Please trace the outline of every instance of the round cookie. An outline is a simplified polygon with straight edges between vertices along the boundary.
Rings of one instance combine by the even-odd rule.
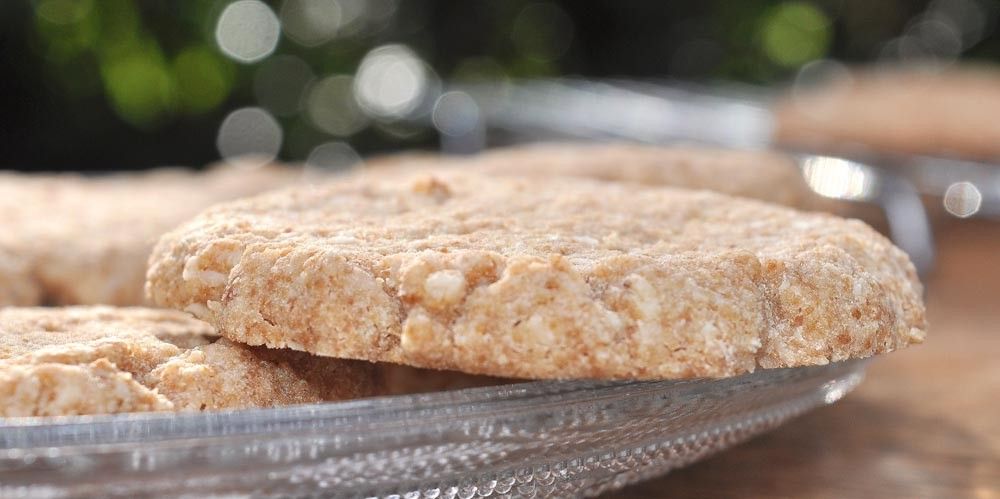
[[[988,160],[1000,160],[1000,128],[994,123],[1000,114],[1000,70],[981,68],[966,68],[937,71],[915,68],[861,71],[819,87],[794,93],[778,101],[775,106],[777,142],[795,147],[840,152],[856,149],[911,154],[956,156]]]
[[[901,251],[863,223],[711,193],[564,178],[493,176],[448,169],[389,177],[358,178],[309,188],[290,189],[213,207],[161,239],[152,255],[146,290],[155,304],[188,311],[216,326],[222,335],[241,343],[291,348],[317,354],[518,378],[619,378],[644,379],[734,375],[765,368],[810,365],[887,352],[923,340],[925,327],[921,288],[911,263]]]
[[[0,307],[38,304],[41,300],[41,292],[31,273],[31,266],[29,261],[25,256],[10,249],[13,245],[4,243],[5,237],[0,234]]]
[[[176,311],[135,308],[91,307],[43,308],[11,308],[0,310],[0,416],[56,416],[146,411],[232,409],[339,400],[372,395],[381,391],[380,374],[368,363],[318,357],[296,351],[249,347],[218,338],[209,325]]]
[[[779,153],[687,146],[660,146],[626,143],[540,143],[491,149],[475,156],[436,156],[428,154],[397,154],[377,157],[367,162],[363,173],[377,175],[388,173],[395,174],[400,170],[446,166],[497,175],[544,176],[573,176],[609,181],[631,182],[654,186],[668,186],[708,190],[736,196],[747,197],[800,208],[812,206],[816,201],[799,168],[791,157]]]
[[[920,284],[907,257],[865,224],[715,194],[562,178],[495,177],[454,170],[360,179],[289,190],[216,206],[160,240],[152,256],[147,290],[154,303],[191,312],[216,326],[222,335],[242,343],[292,348],[317,354],[518,378],[667,378],[734,375],[763,367],[805,366],[890,351],[923,340],[925,326]]]
[[[475,162],[475,167],[486,173],[524,175],[555,175],[576,176],[609,181],[622,181],[654,186],[667,186],[708,190],[730,195],[753,198],[789,206],[802,207],[813,197],[798,166],[790,157],[775,152],[730,150],[686,146],[668,147],[636,144],[614,143],[610,144],[541,144],[492,150],[481,155]]]
[[[202,173],[166,168],[144,173],[86,177],[77,175],[35,175],[0,173],[0,222],[6,231],[0,241],[0,305],[85,304],[139,305],[144,303],[143,289],[147,259],[154,243],[159,236],[211,204],[293,184],[301,175],[301,170],[271,166],[255,169],[230,166],[221,166]]]

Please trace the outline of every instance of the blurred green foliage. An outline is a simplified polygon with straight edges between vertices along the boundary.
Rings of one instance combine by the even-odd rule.
[[[40,0],[34,10],[35,33],[40,50],[61,89],[75,97],[82,98],[101,92],[117,115],[131,125],[142,128],[156,127],[179,112],[197,115],[212,111],[226,99],[235,82],[232,64],[220,56],[204,35],[212,21],[205,2],[177,2],[183,15],[168,22],[170,29],[180,28],[181,37],[174,31],[173,38],[186,39],[187,46],[167,52],[162,45],[165,41],[149,26],[139,9],[139,3],[132,0],[105,0],[98,3],[91,0]]]
[[[212,36],[214,23],[225,2],[177,1],[168,9],[148,9],[146,3],[133,0],[40,0],[34,7],[35,34],[43,56],[63,91],[80,98],[101,92],[116,114],[131,125],[142,128],[155,128],[179,115],[197,116],[207,114],[224,104],[232,92],[248,87],[252,73],[239,70],[217,50]],[[551,2],[502,2],[485,2],[493,24],[490,51],[462,59],[455,69],[467,76],[480,70],[484,63],[493,76],[511,75],[518,77],[547,76],[561,72],[559,61],[573,47],[574,21],[565,9]],[[749,80],[825,56],[829,50],[832,36],[831,21],[820,7],[804,1],[755,3],[734,19],[723,12],[714,20],[722,26],[733,24],[731,33],[760,41],[752,45],[754,69],[745,63],[720,64],[714,75]],[[337,40],[316,48],[299,47],[285,40],[279,51],[296,53],[312,63],[317,73],[351,73],[367,46],[364,33],[359,37]],[[280,13],[281,3],[271,4]]]
[[[791,79],[799,67],[822,57],[854,63],[877,61],[888,43],[905,35],[929,9],[974,5],[985,20],[983,35],[962,50],[961,58],[996,59],[1000,45],[992,30],[1000,4],[997,0],[769,0],[631,1],[627,2],[520,0],[334,0],[342,25],[335,36],[302,45],[291,36],[281,36],[274,55],[289,55],[305,63],[316,80],[333,75],[353,75],[367,51],[389,43],[406,44],[424,59],[442,80],[548,76],[563,74],[678,78],[702,81],[725,80],[767,85]],[[46,134],[58,134],[78,151],[93,150],[91,162],[110,155],[99,150],[107,133],[128,138],[131,158],[158,153],[166,160],[188,161],[213,155],[213,132],[228,112],[241,106],[265,105],[255,91],[255,78],[268,59],[248,65],[229,59],[217,47],[214,28],[221,13],[232,0],[16,0],[0,5],[0,23],[13,39],[0,46],[0,69],[10,68],[18,74],[14,94],[6,95],[12,115],[26,124],[0,131],[0,146],[14,144],[10,162],[29,157],[45,143]],[[307,112],[277,113],[285,135],[282,156],[298,160],[319,142],[343,139],[311,122]],[[349,140],[362,151],[386,148],[388,144],[432,144],[435,136],[426,130],[376,120]],[[290,0],[265,1],[279,17]],[[18,91],[36,100],[26,105]],[[141,148],[158,146],[157,153]]]
[[[760,27],[763,51],[770,60],[782,66],[794,67],[822,57],[828,52],[831,39],[831,21],[818,7],[805,2],[786,2],[771,8],[764,17]]]

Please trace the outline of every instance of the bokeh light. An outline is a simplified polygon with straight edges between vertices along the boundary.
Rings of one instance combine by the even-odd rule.
[[[108,53],[106,61],[101,67],[101,74],[105,90],[116,113],[125,121],[137,127],[144,128],[154,125],[167,114],[172,112],[176,96],[173,75],[165,62],[159,47],[153,40],[121,47]]]
[[[887,42],[880,52],[880,57],[887,59],[909,61],[930,61],[945,62],[953,60],[962,52],[961,34],[955,26],[938,18],[922,18],[910,23],[904,34]]]
[[[176,80],[176,84],[181,105],[186,112],[193,114],[200,114],[215,109],[227,98],[232,88],[234,77],[234,69],[229,61],[223,59],[207,46],[199,45],[186,48],[179,53],[174,60],[172,69]]]
[[[842,83],[851,78],[851,72],[844,64],[830,59],[819,59],[810,62],[802,66],[796,73],[794,81],[794,89],[799,91],[804,90],[808,90],[827,85],[834,82],[838,82]]]
[[[953,60],[960,54],[963,48],[962,36],[957,26],[945,18],[930,16],[925,16],[912,24],[907,30],[907,35],[918,43],[922,52],[941,59]]]
[[[337,0],[286,0],[281,7],[280,16],[285,35],[297,43],[307,47],[312,47],[320,45],[334,38],[338,33],[341,23],[341,3]]]
[[[993,30],[997,11],[1000,6],[994,2],[986,2],[974,0],[934,0],[929,3],[924,11],[919,13],[906,23],[903,33],[887,41],[883,44],[879,54],[880,58],[892,61],[898,60],[910,62],[946,64],[958,59],[962,52],[976,45]]]
[[[813,191],[823,196],[836,199],[859,200],[867,200],[872,198],[876,191],[876,176],[861,164],[838,158],[819,156],[811,156],[804,161],[803,170],[807,183]]]
[[[369,121],[357,104],[353,95],[353,90],[356,86],[353,78],[347,75],[333,75],[322,79],[311,87],[305,103],[307,114],[312,122],[318,129],[335,136],[345,137],[353,134],[366,127]]]
[[[363,34],[372,30],[371,21],[386,21],[395,11],[396,7],[395,2],[390,1],[362,0],[338,0],[340,11],[340,20],[337,37],[351,37]]]
[[[96,48],[101,38],[101,27],[93,9],[75,9],[73,13],[51,12],[55,8],[51,6],[47,15],[43,16],[41,7],[50,4],[44,3],[39,5],[39,13],[35,19],[35,28],[44,46],[44,57],[54,64],[65,64]]]
[[[219,48],[228,56],[237,61],[244,63],[256,62],[270,55],[276,48],[281,31],[279,20],[269,6],[259,0],[239,0],[230,4],[224,9],[217,22],[215,35]]]
[[[799,112],[819,120],[824,120],[837,115],[841,111],[838,107],[842,99],[848,98],[853,78],[852,74],[846,66],[839,62],[827,59],[818,59],[803,65],[796,74],[791,91],[792,98],[797,107]],[[829,98],[817,100],[815,96],[817,91]]]
[[[438,98],[433,110],[432,121],[436,129],[443,134],[451,136],[463,136],[477,129],[480,125],[481,116],[479,108],[475,100],[465,92],[459,91],[451,91],[445,93]]]
[[[418,108],[424,99],[429,86],[429,71],[424,62],[410,49],[404,45],[393,44],[379,47],[369,52],[360,64],[354,86],[355,96],[362,109],[371,116],[382,119],[394,120],[403,118]]]
[[[311,151],[306,160],[306,167],[321,171],[331,171],[344,170],[357,165],[361,162],[361,157],[350,145],[345,142],[335,141],[324,143],[316,147]]]
[[[994,2],[983,2],[975,0],[935,0],[930,3],[927,15],[928,18],[941,20],[952,25],[961,33],[963,46],[967,48],[977,44],[992,28],[991,24],[995,19],[995,12],[999,6]]]
[[[282,129],[273,116],[263,109],[255,107],[248,107],[239,109],[229,114],[223,121],[218,131],[216,144],[220,154],[224,159],[234,161],[239,160],[239,164],[261,165],[273,160],[277,155],[281,147],[283,136]]]
[[[995,32],[1000,4],[986,0],[935,0],[867,5],[855,2],[796,0],[719,4],[655,4],[591,7],[552,0],[442,4],[388,0],[248,0],[145,2],[133,0],[33,0],[3,11],[8,35],[0,51],[11,54],[15,91],[7,105],[23,124],[33,108],[58,109],[71,119],[30,122],[12,135],[39,137],[71,134],[78,142],[60,149],[90,150],[99,129],[135,145],[115,148],[127,157],[122,164],[136,164],[144,154],[156,154],[166,162],[197,163],[214,158],[213,136],[222,117],[241,106],[258,106],[279,120],[284,136],[280,154],[288,161],[302,161],[319,145],[341,138],[364,152],[410,147],[429,148],[462,142],[475,114],[491,115],[527,80],[572,75],[588,78],[635,78],[653,81],[708,83],[720,92],[767,98],[765,88],[791,89],[793,97],[829,81],[849,81],[843,63],[852,68],[882,62],[945,63],[966,59],[978,65],[996,59],[1000,49]],[[67,158],[68,153],[53,152],[52,167],[79,161],[95,168],[109,155],[95,146],[90,154]],[[8,153],[11,165],[30,161],[42,138]],[[760,125],[761,121],[706,130],[706,136],[725,127],[741,132],[725,133],[727,141]],[[820,119],[837,104],[828,105],[801,109]],[[463,105],[463,95],[442,91],[465,91],[476,98],[477,109]],[[821,91],[847,92],[851,86],[830,85]],[[37,101],[20,107],[15,99],[22,94]],[[622,125],[632,130],[649,125],[635,122]]]
[[[974,215],[979,212],[982,204],[983,196],[980,190],[972,183],[963,181],[954,183],[947,188],[943,200],[943,205],[946,210],[953,215],[960,218],[966,218]]]
[[[795,1],[783,3],[773,8],[765,17],[761,30],[761,35],[764,52],[770,59],[780,65],[793,67],[823,56],[829,48],[832,36],[829,17],[822,11],[809,3]]]

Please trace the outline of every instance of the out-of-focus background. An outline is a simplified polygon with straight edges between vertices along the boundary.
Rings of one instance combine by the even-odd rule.
[[[758,0],[644,1],[214,0],[0,0],[0,170],[97,172],[181,165],[196,167],[242,155],[340,168],[370,154],[416,148],[436,151],[464,132],[475,147],[494,144],[469,134],[481,122],[469,95],[452,91],[460,82],[507,95],[537,79],[576,76],[588,79],[561,80],[594,85],[579,93],[528,93],[535,101],[512,102],[515,120],[562,118],[562,124],[595,125],[579,113],[590,110],[609,120],[596,128],[662,133],[664,123],[696,136],[738,131],[736,139],[768,137],[750,106],[703,105],[657,122],[656,93],[685,86],[743,96],[792,94],[819,74],[847,73],[845,68],[908,65],[940,69],[1000,64],[1000,0]],[[710,460],[622,491],[624,497],[821,497],[1000,497],[1000,435],[997,431],[997,401],[1000,394],[1000,310],[1000,169],[997,164],[1000,90],[995,66],[991,77],[921,87],[906,75],[872,103],[912,89],[911,99],[874,111],[849,95],[841,104],[856,105],[841,123],[860,124],[861,132],[878,132],[885,114],[895,118],[879,137],[904,157],[861,156],[863,164],[836,157],[793,156],[816,194],[867,207],[828,205],[832,212],[866,219],[889,234],[916,262],[926,287],[930,329],[928,343],[873,361],[868,381],[846,400]],[[975,158],[938,157],[931,146],[972,144]],[[598,100],[594,88],[624,79],[630,82]],[[685,109],[687,97],[672,94],[668,109]]]
[[[721,81],[783,86],[810,62],[829,59],[850,63],[914,61],[947,64],[957,60],[994,61],[1000,58],[1000,39],[995,30],[1000,3],[988,0],[782,1],[777,0],[661,2],[539,1],[503,0],[478,1],[314,0],[257,1],[14,0],[0,4],[0,168],[30,170],[116,170],[178,164],[200,166],[229,154],[255,152],[293,161],[339,162],[346,156],[406,148],[437,148],[440,134],[430,117],[444,84],[457,81],[493,81],[561,75],[682,79],[704,83]]]

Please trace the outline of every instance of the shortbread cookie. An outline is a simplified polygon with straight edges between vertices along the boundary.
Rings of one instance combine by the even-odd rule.
[[[149,411],[227,409],[272,406],[357,398],[381,391],[380,377],[370,363],[324,358],[286,349],[278,350],[241,345],[217,337],[211,326],[177,311],[106,307],[18,308],[0,309],[0,416],[47,416]]]
[[[213,207],[161,239],[152,255],[147,290],[155,304],[189,311],[215,325],[222,335],[240,343],[292,348],[318,354],[517,378],[669,378],[736,375],[756,369],[816,364],[891,351],[923,340],[925,324],[920,285],[908,257],[865,224],[712,193],[566,178],[491,176],[449,169],[387,178],[358,178],[306,189],[291,189]]]
[[[801,171],[791,157],[775,152],[730,150],[715,148],[684,146],[659,146],[619,143],[541,143],[493,149],[475,156],[435,156],[424,154],[400,154],[377,157],[368,162],[365,172],[370,174],[395,173],[401,169],[430,168],[445,166],[472,170],[492,174],[530,176],[577,176],[609,181],[633,182],[648,185],[710,190],[735,196],[748,197],[795,207],[810,207],[816,200],[803,178]]]
[[[2,241],[10,239],[0,234],[0,307],[14,305],[28,305],[40,303],[41,297],[41,291],[31,274],[31,267],[30,262],[26,256],[13,250],[12,244],[6,244]]]
[[[150,373],[157,391],[173,403],[175,410],[227,409],[274,406],[354,399],[384,393],[378,366],[365,362],[326,358],[288,349],[271,349],[263,347],[252,347],[221,339],[212,344],[192,349],[166,361]]]
[[[89,177],[74,175],[32,175],[0,173],[0,222],[5,232],[0,241],[0,305],[77,304],[96,304],[133,305],[143,303],[143,285],[147,260],[153,244],[160,235],[214,203],[289,185],[299,179],[300,171],[291,168],[267,167],[255,169],[231,166],[215,168],[203,174],[178,170],[160,170],[148,173]]]
[[[912,68],[859,72],[811,90],[801,90],[778,102],[775,109],[777,127],[776,137],[779,142],[805,148],[838,151],[857,149],[929,155],[950,155],[991,160],[1000,159],[1000,127],[996,127],[996,117],[1000,115],[1000,71],[984,69],[962,69],[937,72]]]

